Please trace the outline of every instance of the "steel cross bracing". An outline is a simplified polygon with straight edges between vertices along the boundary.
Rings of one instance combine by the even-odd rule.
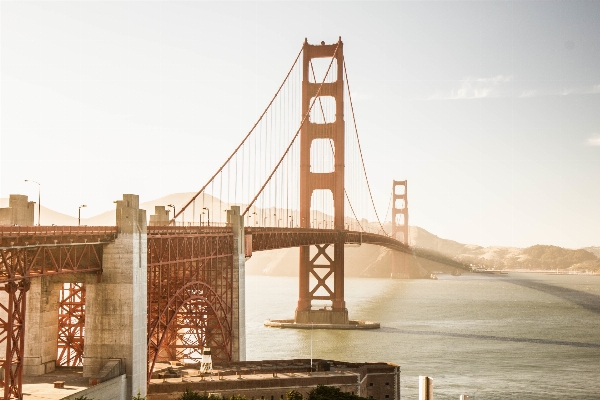
[[[58,344],[57,342],[58,353],[56,361],[56,366],[82,366],[83,364],[85,321],[85,298],[86,294],[85,285],[81,283],[64,283],[60,291],[58,321]]]
[[[215,360],[228,361],[232,359],[232,349],[234,301],[234,279],[237,279],[233,270],[233,234],[231,228],[210,228],[148,227],[148,343],[149,379],[157,362],[184,359],[199,360],[203,347],[210,347]]]
[[[101,273],[103,245],[114,240],[117,234],[117,227],[95,227],[41,226],[31,227],[9,226],[0,228],[0,290],[6,293],[6,302],[0,303],[0,341],[6,348],[5,354],[0,355],[0,364],[4,371],[4,378],[0,383],[4,390],[4,399],[22,399],[22,375],[24,348],[26,301],[26,295],[30,285],[30,279],[35,277],[86,272]],[[65,327],[60,325],[59,330]]]

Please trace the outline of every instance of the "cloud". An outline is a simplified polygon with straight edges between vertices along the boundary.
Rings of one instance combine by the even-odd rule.
[[[523,98],[527,98],[536,96],[537,95],[537,91],[533,90],[524,90],[519,97]]]
[[[600,134],[593,134],[592,136],[588,138],[587,143],[588,146],[600,146]]]
[[[446,100],[491,98],[494,97],[500,97],[502,93],[501,88],[502,85],[512,80],[512,76],[497,75],[496,77],[480,78],[468,77],[460,81],[460,88],[445,93],[440,91],[429,97],[429,100]]]

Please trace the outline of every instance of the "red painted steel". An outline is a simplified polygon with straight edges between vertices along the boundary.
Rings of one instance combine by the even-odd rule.
[[[203,348],[210,347],[215,361],[232,361],[232,325],[234,308],[233,233],[231,228],[148,227],[148,359],[149,363],[148,378],[152,373],[156,362],[185,358],[198,360]]]
[[[5,342],[6,351],[3,358],[0,362],[4,370],[4,379],[0,382],[4,390],[4,400],[13,399],[22,399],[22,376],[24,349],[25,323],[26,297],[26,293],[29,288],[29,280],[22,280],[18,282],[3,282],[0,286],[0,290],[8,292],[8,299],[7,304],[0,303],[0,343]]]
[[[0,290],[7,292],[7,304],[0,304],[0,342],[6,342],[6,353],[0,361],[4,369],[5,378],[0,384],[4,389],[4,399],[22,399],[22,374],[24,350],[24,339],[26,304],[26,294],[29,288],[30,279],[34,277],[62,274],[70,274],[80,272],[92,272],[101,273],[103,245],[114,240],[117,234],[117,228],[113,226],[92,227],[50,226],[8,226],[1,226],[0,231]],[[59,325],[59,330],[63,331],[68,325],[64,319]]]
[[[308,120],[302,125],[300,139],[300,228],[310,228],[311,198],[315,190],[330,190],[333,196],[334,210],[334,229],[344,230],[344,168],[345,146],[344,114],[343,45],[341,39],[334,45],[310,45],[306,40],[303,47],[302,116],[309,112],[312,97],[318,96],[331,96],[335,101],[335,121],[318,124]],[[320,282],[319,287],[324,286],[334,311],[345,310],[343,278],[344,274],[343,268],[344,262],[343,241],[334,241],[333,246],[333,257],[329,259],[329,275],[333,275],[333,288],[329,288],[325,283]],[[310,275],[316,276],[321,268],[310,256],[310,248],[305,246],[300,248],[299,287],[299,296],[297,312],[310,311],[316,288],[310,288]],[[334,149],[334,171],[327,173],[311,172],[311,143],[317,139],[330,139]],[[310,65],[312,58],[335,58],[336,64],[335,81],[328,83],[311,83],[309,77]]]
[[[391,236],[395,239],[401,241],[405,246],[409,246],[408,215],[407,182],[405,179],[404,181],[393,181],[392,190],[392,231]],[[397,254],[392,251],[392,268],[391,277],[408,278],[409,274],[406,256]],[[399,221],[398,216],[401,217]]]
[[[82,366],[83,362],[85,321],[85,285],[81,283],[64,283],[60,293],[59,301],[57,357],[56,366]]]
[[[100,243],[59,244],[55,245],[43,245],[0,247],[0,282],[18,281],[44,275],[52,275],[82,272],[101,272],[102,264],[102,255],[104,242]]]

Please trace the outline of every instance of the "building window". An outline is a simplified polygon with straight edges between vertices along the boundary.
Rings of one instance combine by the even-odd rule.
[[[385,385],[389,385],[389,382],[385,382]]]
[[[274,400],[274,396],[271,396],[271,400]]]
[[[369,386],[373,386],[373,383],[371,382],[370,381]]]
[[[385,395],[385,398],[389,398],[389,395]]]
[[[353,390],[351,393],[353,396],[355,394]]]

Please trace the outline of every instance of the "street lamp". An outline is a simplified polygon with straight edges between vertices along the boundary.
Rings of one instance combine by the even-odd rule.
[[[255,225],[259,225],[258,224],[257,214],[255,210],[252,214],[254,215],[255,221]]]
[[[174,205],[172,204],[168,204],[167,207],[171,207],[173,210],[173,218],[174,226],[176,226],[175,215],[176,217],[176,209]]]
[[[287,216],[289,217],[291,221],[290,223],[290,227],[293,227],[293,216],[291,215]]]
[[[202,208],[207,211],[207,226],[210,226],[210,210],[208,208],[204,207]]]
[[[80,205],[78,208],[78,226],[80,226],[81,212],[81,208],[84,208],[88,206],[85,205]]]
[[[42,226],[40,225],[41,215],[41,184],[38,182],[31,180],[27,180],[26,178],[25,182],[30,182],[38,184],[38,226]]]

